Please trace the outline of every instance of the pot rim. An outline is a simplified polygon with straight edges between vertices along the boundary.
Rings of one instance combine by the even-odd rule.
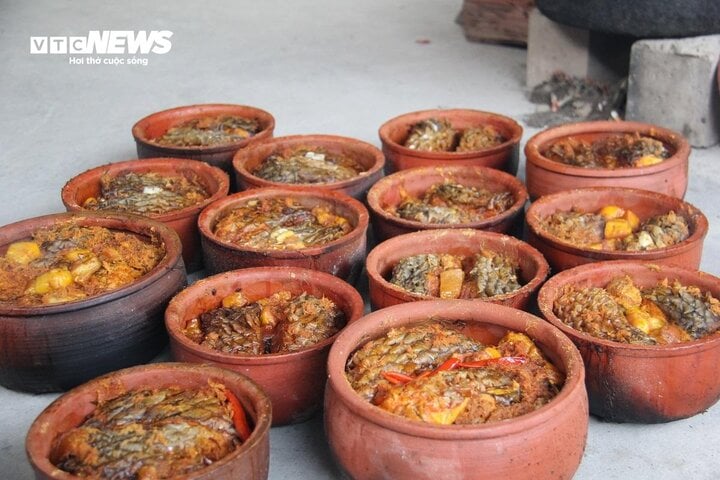
[[[270,399],[257,383],[247,376],[237,372],[212,365],[194,364],[175,362],[164,362],[131,367],[108,373],[75,387],[57,398],[41,412],[31,425],[26,436],[25,445],[26,455],[34,466],[54,478],[65,480],[71,480],[79,477],[60,469],[51,463],[45,455],[41,455],[37,447],[31,445],[31,436],[42,435],[43,424],[53,415],[52,409],[57,405],[91,388],[96,388],[100,384],[112,381],[116,383],[124,378],[128,374],[132,375],[146,372],[171,370],[175,371],[204,373],[209,379],[213,377],[234,376],[244,391],[248,392],[256,400],[251,404],[257,415],[254,427],[249,438],[234,450],[219,460],[195,472],[174,477],[178,479],[189,479],[209,473],[235,460],[258,446],[264,436],[269,434],[271,424],[272,408]]]
[[[452,241],[459,237],[475,237],[479,241],[484,238],[502,241],[506,245],[516,246],[530,256],[537,270],[531,280],[513,292],[485,298],[475,298],[467,300],[490,302],[507,300],[523,294],[529,294],[543,284],[549,273],[549,265],[542,254],[536,249],[524,241],[508,235],[494,232],[471,229],[440,229],[436,230],[425,230],[403,234],[385,240],[372,249],[366,259],[366,267],[367,275],[385,289],[402,296],[406,296],[413,300],[438,300],[438,297],[413,293],[387,281],[378,268],[379,260],[388,249],[395,250],[400,250],[405,241],[416,238],[422,239],[426,237],[441,236],[447,237],[446,248],[427,249],[429,253],[441,253],[453,246]],[[490,249],[497,252],[502,253],[500,249]]]
[[[529,197],[527,190],[521,181],[511,174],[493,168],[467,165],[468,166],[453,166],[419,167],[401,170],[380,179],[369,190],[367,196],[367,203],[371,211],[386,222],[407,229],[418,230],[459,229],[467,228],[476,229],[483,229],[495,226],[511,218],[523,209]],[[458,176],[465,178],[474,176],[486,178],[488,182],[499,183],[514,195],[515,201],[511,207],[497,215],[475,222],[449,224],[445,223],[426,223],[401,218],[390,214],[380,205],[380,197],[382,193],[394,187],[402,181],[411,182],[413,178],[426,176],[430,175],[463,174]]]
[[[273,187],[282,188],[287,187],[301,189],[319,189],[340,190],[361,183],[365,180],[372,179],[376,175],[382,172],[385,164],[385,158],[382,152],[372,144],[354,138],[336,135],[320,134],[305,134],[301,135],[292,135],[272,138],[245,149],[238,150],[232,161],[232,165],[236,173],[245,180],[260,187]],[[268,150],[267,155],[271,154],[279,143],[291,143],[297,145],[321,141],[337,144],[342,146],[349,145],[357,146],[374,157],[374,163],[370,168],[351,178],[339,181],[320,183],[286,183],[267,180],[255,175],[245,167],[251,153],[257,150]]]
[[[506,306],[469,300],[432,300],[395,305],[375,311],[346,327],[331,348],[328,359],[328,381],[339,397],[357,415],[370,422],[387,429],[411,436],[447,440],[488,439],[520,433],[549,421],[554,417],[554,406],[574,395],[577,390],[585,390],[583,361],[577,348],[561,331],[545,321],[526,312]],[[512,419],[477,425],[434,425],[408,419],[388,412],[364,400],[352,387],[345,376],[344,369],[348,358],[356,349],[367,341],[378,337],[363,333],[374,326],[389,330],[383,319],[398,317],[407,318],[402,312],[408,305],[421,306],[428,312],[427,318],[434,317],[451,320],[459,313],[471,309],[477,313],[476,322],[500,326],[512,330],[524,331],[535,340],[534,332],[543,331],[544,335],[551,336],[561,348],[555,353],[565,361],[565,383],[559,393],[547,404],[531,412]],[[483,310],[501,310],[504,317],[492,321],[480,320]],[[403,326],[422,322],[423,320],[402,322]],[[333,364],[341,366],[341,372],[334,371]],[[528,328],[519,329],[513,326],[521,323]]]
[[[691,150],[688,141],[679,133],[669,129],[641,122],[621,121],[592,121],[588,122],[577,122],[549,128],[536,134],[527,141],[524,150],[527,161],[537,167],[567,176],[602,178],[616,178],[639,177],[650,175],[678,167],[683,164],[687,164]],[[658,164],[640,167],[631,167],[611,169],[605,168],[588,168],[564,164],[545,157],[541,152],[541,147],[552,142],[577,135],[598,134],[616,134],[618,133],[638,133],[653,138],[671,146],[675,151],[672,156]]]
[[[533,234],[552,247],[562,251],[585,257],[601,260],[634,260],[647,260],[671,257],[694,248],[696,243],[703,240],[708,232],[708,221],[706,217],[698,208],[686,201],[656,192],[632,188],[616,187],[588,187],[579,189],[567,190],[546,195],[531,203],[526,213],[526,222]],[[671,246],[642,251],[625,251],[595,250],[588,248],[582,248],[551,235],[540,226],[541,217],[536,213],[538,206],[551,205],[557,200],[566,198],[569,194],[578,194],[582,197],[592,196],[596,193],[614,191],[618,194],[625,192],[636,198],[640,197],[645,198],[655,204],[668,202],[675,203],[687,209],[688,213],[686,217],[694,224],[689,237],[681,242]]]
[[[0,227],[0,232],[6,228],[13,227],[28,231],[28,235],[18,238],[10,239],[9,243],[26,238],[35,230],[64,221],[76,220],[83,224],[84,219],[93,219],[106,228],[135,233],[147,237],[143,230],[158,233],[165,248],[165,254],[155,267],[146,274],[127,285],[81,300],[45,305],[23,306],[6,306],[0,305],[0,315],[15,317],[39,316],[57,313],[71,312],[110,302],[127,296],[140,290],[162,278],[171,270],[177,268],[177,264],[181,259],[182,246],[177,233],[167,225],[152,219],[136,215],[112,213],[102,214],[87,212],[69,212],[57,213],[34,217]],[[129,230],[128,226],[123,224],[129,221],[139,224],[137,231]]]
[[[432,159],[454,159],[458,160],[476,158],[480,156],[486,156],[501,152],[519,144],[523,131],[522,126],[512,118],[497,113],[473,109],[454,108],[450,109],[432,109],[410,112],[392,118],[381,125],[378,132],[383,146],[394,152],[408,156]],[[426,120],[436,115],[453,116],[460,113],[469,113],[483,119],[493,118],[512,131],[511,137],[503,143],[489,148],[464,152],[430,152],[411,149],[393,141],[390,137],[389,132],[391,126],[417,123],[418,119],[409,120],[417,116],[427,116]]]
[[[221,364],[244,365],[250,366],[282,364],[303,359],[313,355],[331,345],[342,331],[351,323],[359,319],[363,315],[364,303],[362,297],[350,284],[331,274],[310,269],[295,267],[255,267],[224,272],[199,280],[176,295],[170,302],[165,312],[164,321],[171,341],[175,341],[185,349],[207,360]],[[183,302],[189,302],[204,290],[211,289],[228,281],[241,280],[247,285],[275,278],[279,274],[294,278],[299,277],[325,291],[339,292],[341,297],[347,300],[350,308],[346,320],[345,326],[329,338],[300,350],[286,353],[280,353],[256,355],[246,354],[229,354],[195,343],[180,331],[180,324],[185,311]]]
[[[155,112],[143,117],[134,124],[131,130],[132,135],[137,143],[156,149],[178,154],[199,153],[207,154],[234,151],[247,145],[252,141],[273,131],[275,126],[275,119],[269,112],[253,106],[236,104],[212,103],[205,104],[195,104],[176,107]],[[261,123],[262,129],[251,137],[230,143],[217,146],[178,146],[162,145],[152,142],[146,136],[145,132],[146,126],[153,123],[159,119],[178,113],[178,123],[183,120],[188,120],[208,114],[220,113],[234,110],[251,110]]]
[[[369,214],[362,203],[346,194],[330,190],[318,190],[311,192],[294,188],[261,188],[247,190],[226,196],[208,205],[201,213],[198,219],[199,230],[203,238],[223,248],[237,252],[248,252],[263,255],[271,255],[276,258],[292,259],[316,256],[329,252],[353,242],[362,235],[365,235],[369,222]],[[351,231],[339,238],[321,245],[292,250],[274,250],[243,246],[222,240],[212,231],[215,220],[225,211],[252,198],[267,198],[270,197],[291,197],[312,198],[319,199],[326,203],[338,202],[347,206],[357,215],[357,223]]]
[[[61,191],[61,198],[63,203],[69,211],[86,212],[110,212],[114,210],[89,210],[80,205],[75,194],[75,190],[84,184],[92,182],[99,182],[100,176],[111,171],[115,176],[127,172],[136,172],[140,170],[147,170],[151,173],[153,168],[175,166],[179,168],[187,168],[202,177],[210,178],[218,183],[218,187],[207,199],[184,208],[160,214],[135,214],[153,219],[160,222],[170,222],[185,217],[197,214],[208,205],[214,201],[227,195],[229,191],[229,176],[221,169],[201,161],[180,158],[164,157],[156,157],[143,159],[135,159],[107,164],[89,169],[71,178],[64,186]]]
[[[581,265],[561,272],[550,278],[541,288],[538,294],[538,306],[545,319],[564,333],[572,340],[597,345],[605,349],[612,350],[614,355],[620,355],[628,357],[676,357],[688,355],[714,348],[720,344],[720,332],[695,340],[665,345],[642,345],[619,342],[599,338],[573,328],[566,324],[554,314],[552,306],[559,290],[572,281],[585,280],[598,271],[603,273],[603,281],[611,279],[611,275],[632,274],[640,271],[667,272],[666,278],[676,278],[683,274],[698,278],[705,278],[716,282],[720,292],[720,278],[704,272],[673,265],[660,265],[642,261],[614,260]],[[589,282],[594,285],[602,282]]]

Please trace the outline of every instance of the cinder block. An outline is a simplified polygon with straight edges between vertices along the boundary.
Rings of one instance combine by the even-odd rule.
[[[576,28],[557,23],[544,16],[538,9],[532,9],[529,14],[526,83],[527,87],[532,88],[550,78],[554,72],[561,71],[572,76],[591,79],[603,83],[613,83],[627,75],[629,59],[630,44],[625,37],[613,36]]]
[[[676,130],[686,136],[694,147],[708,147],[720,142],[720,101],[716,73],[718,60],[720,56],[720,34],[679,39],[639,40],[632,45],[626,112],[626,119],[652,123]]]
[[[529,15],[526,79],[526,85],[531,88],[550,78],[555,71],[563,71],[568,74],[582,77],[586,77],[589,52],[589,35],[588,31],[562,25],[552,21],[534,8]]]

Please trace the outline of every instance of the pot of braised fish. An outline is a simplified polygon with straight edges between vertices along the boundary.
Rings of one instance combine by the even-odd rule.
[[[531,204],[526,213],[529,243],[542,252],[552,268],[557,271],[596,261],[611,260],[634,260],[651,261],[655,263],[683,265],[692,268],[699,268],[702,253],[703,241],[708,229],[707,218],[694,206],[677,198],[648,191],[614,187],[596,187],[584,189],[571,190],[545,196]]]
[[[136,142],[138,158],[170,157],[200,160],[222,169],[232,176],[232,159],[236,151],[249,145],[272,137],[275,124],[272,114],[255,107],[229,104],[202,104],[174,108],[154,113],[138,121],[132,128],[132,134]]]
[[[528,244],[510,236],[468,229],[443,229],[406,234],[394,237],[380,244],[369,253],[366,264],[369,281],[370,298],[373,310],[405,302],[436,298],[449,299],[476,299],[525,309],[529,307],[537,290],[548,275],[549,266],[540,253]]]
[[[720,383],[717,379],[716,366],[720,359],[720,279],[711,275],[679,267],[627,261],[613,261],[581,266],[563,272],[550,279],[540,290],[538,303],[546,319],[566,333],[579,348],[586,365],[586,378],[591,412],[610,421],[651,423],[664,422],[688,417],[706,410],[720,398]]]
[[[382,240],[398,235],[415,231],[446,228],[470,228],[504,233],[517,230],[522,222],[522,210],[528,197],[523,184],[513,176],[494,169],[468,166],[464,167],[429,167],[404,170],[380,179],[369,191],[367,199],[372,216],[373,230],[377,239]]]
[[[178,361],[202,363],[210,362],[245,374],[260,384],[272,399],[275,425],[305,421],[321,407],[326,373],[325,363],[330,346],[343,327],[363,315],[363,302],[358,292],[345,282],[329,274],[300,268],[269,267],[244,269],[223,273],[197,282],[174,298],[167,309],[165,321],[170,337],[172,357]]]
[[[210,274],[242,268],[266,266],[287,266],[313,269],[330,273],[345,279],[355,279],[361,269],[366,247],[366,232],[368,225],[368,213],[362,203],[342,193],[327,191],[304,192],[287,188],[265,188],[250,190],[232,195],[211,204],[200,214],[199,221],[205,268]]]
[[[421,111],[401,115],[389,120],[380,127],[379,132],[383,152],[386,156],[388,173],[411,168],[437,166],[475,166],[499,169],[515,175],[518,165],[518,147],[523,131],[522,127],[511,118],[494,113],[468,109],[442,109]]]
[[[33,392],[62,391],[108,371],[148,361],[160,351],[167,341],[162,325],[162,313],[170,298],[185,285],[186,277],[181,255],[181,246],[177,234],[167,226],[143,217],[114,214],[101,215],[93,213],[79,214],[65,213],[33,218],[4,226],[0,230],[0,383],[8,388]]]
[[[115,480],[181,478],[190,480],[243,478],[261,480],[267,479],[269,464],[269,433],[272,413],[269,399],[257,384],[243,375],[216,367],[173,363],[161,363],[126,369],[103,376],[73,389],[56,400],[41,413],[30,427],[26,441],[28,457],[38,479],[68,479],[87,478]]]
[[[381,151],[372,145],[353,138],[330,135],[297,135],[277,138],[238,151],[233,160],[237,185],[241,189],[291,186],[309,191],[326,190],[336,190],[363,201],[367,191],[383,174],[385,159]]]
[[[682,199],[686,192],[688,180],[688,162],[691,149],[689,143],[681,134],[658,126],[635,122],[596,121],[563,125],[547,129],[530,138],[525,147],[526,161],[526,183],[531,199],[569,189],[603,186],[637,188],[653,191]]]
[[[61,197],[68,211],[111,211],[143,215],[168,225],[179,234],[183,247],[183,256],[188,272],[193,272],[202,268],[202,256],[197,221],[201,210],[210,203],[227,195],[229,188],[229,177],[220,169],[198,161],[181,159],[158,158],[119,162],[94,168],[73,177],[62,189]]]
[[[325,429],[332,452],[343,470],[352,478],[430,479],[435,478],[495,478],[524,479],[553,477],[570,479],[580,463],[586,440],[588,416],[582,361],[572,343],[560,331],[538,318],[510,307],[464,300],[414,302],[392,306],[370,314],[345,329],[331,349],[328,362],[329,378],[325,402]]]

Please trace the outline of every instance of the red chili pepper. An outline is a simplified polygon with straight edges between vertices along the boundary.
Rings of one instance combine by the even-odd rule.
[[[514,357],[504,357],[485,359],[474,361],[464,362],[460,362],[459,366],[463,368],[479,368],[492,365],[521,365],[527,363],[527,357],[519,356]]]
[[[402,385],[407,383],[415,379],[415,378],[408,375],[397,372],[393,372],[385,371],[387,372],[382,372],[382,376],[389,382],[394,385]]]
[[[239,400],[230,390],[226,389],[225,392],[227,398],[231,406],[234,426],[240,438],[244,442],[250,437],[251,433],[247,420],[245,412]]]
[[[492,365],[521,365],[527,362],[527,357],[519,356],[514,357],[504,357],[485,359],[474,361],[465,362],[458,358],[452,357],[448,358],[434,370],[428,370],[415,377],[397,372],[382,372],[382,376],[389,382],[394,385],[404,385],[414,380],[424,378],[439,372],[452,370],[458,368],[480,368]]]
[[[460,359],[454,357],[450,357],[435,369],[435,372],[450,370],[457,368],[462,363]]]

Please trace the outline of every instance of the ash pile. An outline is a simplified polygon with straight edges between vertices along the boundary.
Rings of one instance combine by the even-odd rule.
[[[534,87],[529,95],[529,100],[538,106],[534,113],[527,115],[523,119],[528,126],[538,128],[548,127],[566,123],[595,120],[623,119],[628,80],[624,79],[612,85],[607,85],[588,79],[570,76],[562,72],[555,72],[550,79]]]

